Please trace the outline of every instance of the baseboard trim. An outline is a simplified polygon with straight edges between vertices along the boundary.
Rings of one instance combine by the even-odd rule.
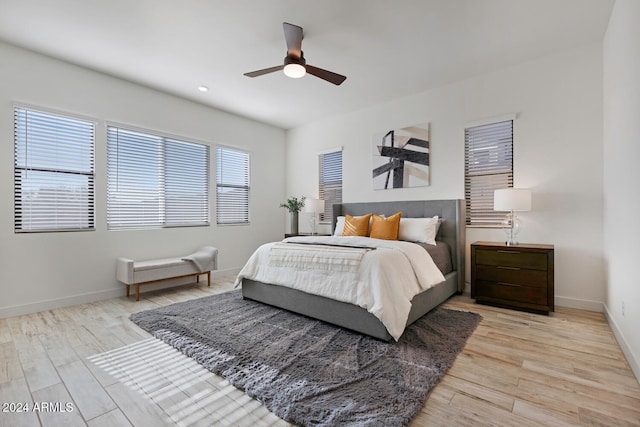
[[[125,295],[125,286],[123,285],[116,288],[90,293],[81,294],[20,305],[7,307],[0,307],[0,319],[18,316],[56,309],[114,298],[120,297]],[[236,276],[241,269],[239,268],[233,268],[235,269],[219,270],[212,271],[211,275],[212,279],[217,279],[229,276]],[[141,287],[141,292],[162,289],[163,287],[152,288],[151,286],[147,289],[143,289],[146,287]],[[178,282],[163,286],[165,288],[174,287],[180,284]]]
[[[83,304],[118,297],[124,295],[124,285],[122,288],[112,289],[60,298],[40,301],[22,305],[0,308],[0,319],[18,316],[56,309],[70,306]]]
[[[555,296],[555,305],[563,307],[579,309],[596,312],[604,312],[604,304],[601,302],[589,300],[585,300],[567,297]]]
[[[619,328],[605,303],[604,306],[604,315],[619,345],[639,384],[640,384],[640,358],[637,357],[629,346],[622,332]]]

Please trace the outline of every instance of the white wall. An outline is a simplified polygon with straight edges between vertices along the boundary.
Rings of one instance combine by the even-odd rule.
[[[601,311],[605,295],[602,220],[603,208],[602,157],[602,46],[598,44],[569,51],[404,98],[345,115],[289,130],[287,136],[287,195],[313,195],[317,192],[317,151],[343,145],[343,198],[345,202],[455,198],[464,198],[464,129],[470,122],[511,113],[519,114],[514,124],[515,186],[533,189],[533,211],[522,213],[523,229],[518,238],[521,242],[555,244],[555,291],[557,304]],[[426,122],[431,124],[431,187],[373,191],[371,177],[371,155],[372,135],[386,130]],[[467,243],[479,240],[505,240],[502,230],[467,229]]]
[[[124,294],[124,286],[115,281],[115,258],[120,255],[140,259],[187,254],[205,244],[220,248],[219,265],[220,270],[238,270],[259,244],[282,237],[284,211],[277,206],[284,198],[284,154],[285,134],[283,130],[233,115],[147,88],[4,44],[0,44],[0,194],[2,201],[0,208],[0,317]],[[251,154],[251,224],[247,226],[215,226],[215,168],[212,164],[211,226],[205,227],[119,232],[108,231],[106,223],[106,151],[105,120],[184,137],[209,143],[213,146],[219,143],[248,150]],[[97,119],[96,160],[96,230],[91,232],[15,234],[13,223],[13,103],[19,103]]]
[[[606,297],[606,312],[621,345],[637,377],[640,378],[640,288],[638,281],[638,262],[640,258],[640,248],[637,243],[640,234],[638,216],[640,209],[640,169],[637,164],[640,159],[640,79],[640,3],[636,0],[616,0],[604,42],[604,187],[605,191],[604,214],[604,230],[608,285]]]

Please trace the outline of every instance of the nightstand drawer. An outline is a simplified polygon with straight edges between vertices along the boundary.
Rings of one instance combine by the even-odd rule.
[[[478,299],[486,298],[491,299],[495,299],[542,305],[547,305],[547,288],[532,287],[500,282],[494,282],[479,280],[476,283],[476,293],[480,295]]]
[[[483,281],[502,282],[519,285],[543,288],[547,289],[547,272],[543,270],[534,270],[524,269],[517,267],[512,267],[488,265],[476,265],[476,279]]]
[[[547,254],[543,253],[528,252],[515,249],[487,250],[482,249],[477,249],[475,253],[475,262],[479,265],[489,265],[509,267],[517,267],[527,269],[547,270]]]

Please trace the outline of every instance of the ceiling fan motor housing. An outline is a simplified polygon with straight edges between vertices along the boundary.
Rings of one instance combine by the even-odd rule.
[[[285,66],[291,64],[298,64],[304,66],[306,65],[306,61],[304,58],[303,53],[301,50],[300,57],[301,58],[296,58],[291,56],[287,54],[287,55],[284,60],[284,64]]]

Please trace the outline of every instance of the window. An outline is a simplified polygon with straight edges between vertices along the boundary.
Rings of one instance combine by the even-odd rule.
[[[467,217],[466,224],[472,226],[498,226],[504,218],[504,213],[493,211],[493,200],[494,190],[513,186],[513,119],[496,123],[473,127],[465,129],[465,192]]]
[[[108,228],[112,230],[139,229],[184,226],[204,226],[209,224],[209,145],[194,143],[149,133],[108,126],[107,131],[108,182],[107,197],[107,218]]]
[[[14,224],[16,232],[72,231],[94,229],[94,172],[95,126],[92,122],[30,109],[15,107],[14,112]]]
[[[325,209],[324,213],[320,214],[320,222],[324,223],[328,223],[332,221],[333,209],[333,204],[342,203],[342,150],[340,150],[323,153],[319,155],[319,198],[325,201]]]
[[[222,147],[216,147],[216,218],[217,224],[249,224],[249,153],[233,149]]]

